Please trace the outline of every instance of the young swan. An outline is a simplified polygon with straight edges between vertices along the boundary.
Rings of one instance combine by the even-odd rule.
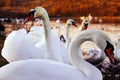
[[[35,59],[23,60],[9,63],[9,64],[0,68],[0,80],[103,80],[102,74],[101,73],[96,67],[82,59],[81,55],[79,55],[79,48],[83,41],[90,39],[95,41],[95,43],[99,43],[100,42],[95,40],[100,40],[96,37],[99,37],[103,39],[104,44],[100,45],[102,46],[99,45],[99,47],[104,47],[104,49],[107,45],[106,38],[101,34],[105,34],[101,32],[103,31],[95,30],[87,30],[78,34],[71,43],[70,45],[69,52],[70,60],[73,66],[59,62],[53,61],[54,60],[39,59]],[[112,50],[109,52],[113,52]],[[90,32],[92,31],[93,33]],[[111,53],[110,55],[112,56]],[[94,73],[95,75],[92,74]]]

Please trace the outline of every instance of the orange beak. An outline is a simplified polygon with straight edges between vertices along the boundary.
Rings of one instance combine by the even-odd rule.
[[[76,27],[78,27],[75,22],[72,22],[72,25]]]
[[[88,22],[85,22],[84,25],[83,30],[87,30],[88,26]]]
[[[34,15],[33,14],[29,14],[27,18],[26,18],[24,23],[25,23],[33,19],[34,17]]]
[[[36,10],[33,9],[31,10],[30,11],[28,14],[26,19],[25,20],[24,24],[29,21],[33,19],[34,17],[34,13],[35,15]]]
[[[87,26],[85,26],[84,25],[83,30],[87,30]]]
[[[106,54],[109,58],[112,63],[115,63],[114,54],[112,50],[112,48],[108,48],[107,50],[106,48]]]

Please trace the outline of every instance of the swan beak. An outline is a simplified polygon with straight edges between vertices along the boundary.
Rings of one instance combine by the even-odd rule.
[[[76,27],[78,27],[75,22],[72,22],[72,25]]]
[[[83,30],[87,30],[88,26],[88,22],[85,22],[84,25]]]
[[[33,14],[29,14],[25,20],[24,24],[29,21],[33,19],[34,17],[34,15]]]
[[[112,48],[108,48],[107,50],[106,48],[106,53],[110,60],[113,64],[115,63],[114,52],[113,54]]]
[[[29,21],[33,19],[34,19],[34,15],[36,11],[37,10],[32,9],[32,11],[31,9],[27,16],[27,18],[25,20],[24,24]]]

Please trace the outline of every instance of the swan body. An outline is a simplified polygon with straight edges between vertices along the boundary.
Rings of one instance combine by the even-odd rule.
[[[44,54],[38,53],[40,52],[44,52],[42,49],[36,48],[31,40],[26,38],[27,34],[27,31],[24,29],[18,29],[20,30],[13,31],[7,36],[5,42],[4,41],[4,46],[3,46],[1,55],[9,62],[18,61],[16,60],[32,59],[37,58],[35,59],[44,58]]]
[[[49,60],[35,59],[31,59],[27,60],[23,60],[14,62],[12,62],[9,64],[0,68],[0,80],[86,80],[85,75],[80,72],[79,71],[79,70],[72,66],[58,62]],[[97,80],[101,80],[103,79],[99,79]],[[85,76],[83,77],[80,76]],[[71,74],[71,78],[70,76]]]
[[[33,44],[35,45],[39,42],[43,40],[42,39],[44,35],[44,30],[42,26],[35,26],[31,27],[31,28],[28,34],[27,33],[27,38],[32,40]]]

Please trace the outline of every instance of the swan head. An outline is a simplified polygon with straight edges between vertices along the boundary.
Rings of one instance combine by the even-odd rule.
[[[84,23],[84,29],[85,31],[88,27],[88,20],[85,20]]]
[[[26,17],[24,24],[25,23],[31,20],[35,17],[35,14],[36,10],[35,9],[31,9],[27,15],[27,19]]]
[[[35,18],[40,18],[41,16],[41,19],[44,15],[45,14],[47,13],[45,9],[41,7],[38,6],[36,7],[35,8],[30,10],[27,16],[27,18],[26,18],[24,23],[25,23]]]
[[[84,19],[86,20],[83,20],[82,24],[83,26],[83,30],[86,30],[88,27],[88,22],[89,24],[88,19]]]
[[[108,41],[106,41],[107,44],[105,50],[104,51],[109,58],[111,62],[111,63],[115,63],[114,55],[113,51],[114,53],[114,48],[112,44]]]
[[[63,35],[60,35],[60,40],[65,43],[66,43],[66,41]]]
[[[72,25],[76,27],[78,27],[73,19],[68,19],[66,23],[68,25]]]

